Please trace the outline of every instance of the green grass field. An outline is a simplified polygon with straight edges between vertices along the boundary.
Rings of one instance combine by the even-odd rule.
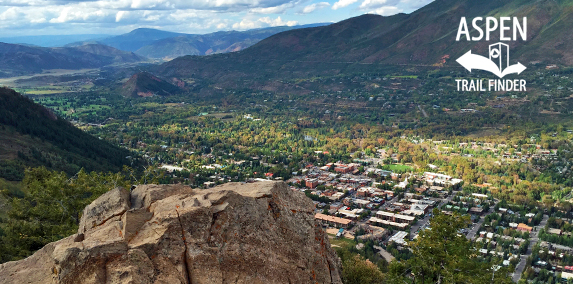
[[[389,165],[385,165],[386,168],[387,166],[389,170],[394,171],[411,171],[414,169],[411,167],[406,165],[396,164],[391,164]]]
[[[331,234],[327,234],[332,238],[329,238],[329,240],[332,246],[345,247],[352,246],[356,246],[357,243],[353,240],[342,237],[340,238],[336,238],[335,235]]]

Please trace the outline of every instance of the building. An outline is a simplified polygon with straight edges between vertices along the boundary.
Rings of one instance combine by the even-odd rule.
[[[344,206],[343,204],[339,202],[334,202],[336,203],[331,203],[330,205],[330,209],[338,210]]]
[[[474,193],[472,193],[472,196],[479,198],[486,199],[488,198],[488,196],[484,194]]]
[[[399,245],[407,245],[407,241],[404,239],[408,236],[408,232],[403,231],[399,231],[391,237],[388,241],[388,243],[395,243]]]
[[[384,225],[398,228],[403,229],[407,228],[410,225],[407,223],[400,223],[387,220],[385,220],[375,217],[371,217],[368,221],[368,223],[373,224]]]
[[[319,213],[315,214],[315,219],[322,223],[330,226],[346,228],[354,221],[348,219],[332,216],[327,215]]]
[[[566,272],[562,272],[561,274],[561,278],[563,279],[567,279],[566,280],[570,278],[573,278],[573,273]]]
[[[352,219],[357,219],[359,215],[366,211],[363,209],[359,209],[347,210],[343,208],[342,208],[338,210],[338,214],[339,213],[343,215],[347,218]]]
[[[405,214],[414,215],[424,215],[428,213],[430,207],[427,204],[415,203],[413,204],[412,204],[409,210],[405,210],[404,212]]]
[[[353,199],[352,202],[356,205],[360,207],[365,207],[372,202],[369,202],[371,201],[360,199]]]
[[[307,179],[306,181],[305,179],[305,184],[307,188],[316,188],[318,185],[318,179]]]
[[[349,173],[353,171],[353,168],[348,166],[338,166],[334,168],[335,172],[341,173],[345,174],[343,173]]]
[[[519,223],[516,229],[520,231],[525,231],[530,232],[534,229],[532,227],[528,226],[527,225],[523,223]]]
[[[402,223],[411,224],[415,219],[415,217],[406,215],[399,214],[383,211],[378,211],[376,214],[377,217],[383,220],[387,220],[395,222]]]

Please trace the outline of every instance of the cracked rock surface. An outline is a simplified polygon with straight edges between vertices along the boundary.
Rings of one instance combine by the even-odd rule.
[[[322,229],[315,224],[312,203],[302,192],[292,192],[284,182],[263,181],[249,184],[231,183],[203,190],[180,185],[139,185],[131,192],[122,188],[112,190],[97,199],[84,209],[77,234],[47,245],[25,260],[0,264],[0,283],[138,283],[190,283],[341,283],[341,264]]]

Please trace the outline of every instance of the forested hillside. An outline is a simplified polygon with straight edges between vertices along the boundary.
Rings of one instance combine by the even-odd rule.
[[[0,140],[0,177],[9,180],[22,180],[24,168],[28,166],[45,166],[49,168],[73,174],[79,171],[82,167],[89,171],[95,170],[100,171],[119,171],[121,167],[130,161],[125,157],[130,155],[129,151],[114,146],[109,143],[85,133],[49,110],[33,102],[27,98],[8,88],[0,88]]]

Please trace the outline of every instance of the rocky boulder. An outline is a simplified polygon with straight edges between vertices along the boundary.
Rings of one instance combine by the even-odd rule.
[[[0,283],[188,283],[341,283],[339,259],[331,248],[327,236],[320,227],[315,224],[312,203],[303,193],[291,191],[285,183],[265,181],[247,184],[231,183],[209,189],[201,190],[179,185],[142,185],[135,188],[132,192],[119,188],[104,194],[84,209],[78,234],[47,245],[33,255],[23,260],[0,265]]]

